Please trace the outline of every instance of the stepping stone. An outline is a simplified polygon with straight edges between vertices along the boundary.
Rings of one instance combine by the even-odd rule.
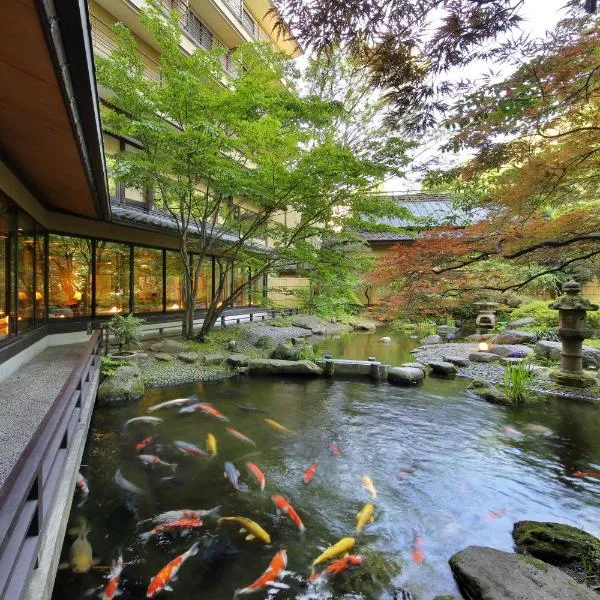
[[[159,361],[168,362],[172,361],[174,358],[171,354],[158,352],[160,353],[158,353],[154,354],[154,358]]]
[[[392,384],[401,385],[415,385],[421,383],[425,376],[424,371],[420,368],[406,366],[398,367],[391,368],[388,372],[388,382]]]
[[[225,356],[224,356],[220,354],[207,354],[209,355],[205,355],[203,360],[204,364],[209,365],[218,365],[222,364],[225,360]]]
[[[420,369],[424,372],[426,373],[428,369],[427,368],[425,364],[418,362],[409,362],[399,365],[402,367],[407,367]]]
[[[432,370],[434,374],[446,376],[452,376],[456,375],[457,371],[457,367],[453,364],[449,362],[441,361],[429,361],[427,364]]]
[[[247,367],[249,363],[249,359],[246,355],[239,353],[230,355],[227,359],[227,362],[231,365],[235,367]]]
[[[469,354],[469,360],[473,362],[488,363],[495,362],[493,361],[498,361],[500,357],[496,354],[488,352],[474,352]]]
[[[183,352],[179,354],[178,353],[178,358],[182,361],[188,363],[194,363],[197,361],[199,357],[198,353],[194,352]]]
[[[470,360],[464,356],[452,355],[444,355],[443,358],[445,362],[448,362],[460,367],[465,367],[470,364]]]

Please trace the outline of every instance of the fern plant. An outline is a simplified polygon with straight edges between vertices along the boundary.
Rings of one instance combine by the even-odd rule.
[[[535,377],[535,373],[529,364],[522,362],[510,363],[505,365],[504,376],[504,390],[506,395],[513,404],[520,404],[525,402],[530,391],[532,382]]]

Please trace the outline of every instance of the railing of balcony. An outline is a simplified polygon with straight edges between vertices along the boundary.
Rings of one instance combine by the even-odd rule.
[[[247,32],[257,40],[259,36],[259,28],[257,23],[248,11],[244,7],[243,0],[224,0],[225,3],[235,15],[238,20]]]

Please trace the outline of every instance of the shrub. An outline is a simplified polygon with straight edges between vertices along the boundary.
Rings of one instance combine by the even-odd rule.
[[[426,319],[422,319],[418,324],[418,329],[420,334],[424,336],[434,335],[436,333],[437,327],[436,323],[432,321]]]
[[[310,345],[301,346],[298,352],[298,360],[306,360],[314,362],[316,358],[313,347]]]
[[[122,350],[124,345],[129,344],[139,345],[140,331],[141,325],[144,321],[144,319],[138,318],[131,313],[127,316],[115,315],[108,323],[108,330],[117,337],[120,353]]]
[[[417,327],[414,323],[401,319],[397,319],[392,321],[389,325],[392,331],[399,332],[410,332],[414,331]]]
[[[510,363],[505,365],[504,376],[504,386],[505,394],[513,404],[519,404],[525,402],[530,391],[532,381],[535,377],[535,372],[532,370],[530,365],[524,362]]]
[[[115,374],[118,367],[123,366],[132,366],[134,363],[130,361],[115,359],[108,355],[103,357],[101,361],[101,374],[105,377],[111,377]]]
[[[546,300],[540,300],[524,304],[512,312],[511,316],[511,320],[515,320],[527,317],[534,317],[537,322],[533,324],[532,328],[536,328],[547,329],[558,326],[558,311],[549,308],[550,301]]]

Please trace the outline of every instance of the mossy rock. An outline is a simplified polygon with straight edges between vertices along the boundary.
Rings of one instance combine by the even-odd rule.
[[[254,345],[258,348],[271,348],[276,347],[277,343],[274,337],[269,335],[263,335],[257,339]],[[272,321],[270,324],[273,325]]]
[[[136,400],[139,400],[144,394],[144,383],[140,369],[137,365],[126,365],[117,367],[113,376],[105,378],[98,388],[98,403],[101,405],[114,405]]]
[[[475,379],[469,384],[468,389],[490,403],[504,405],[513,405],[505,393],[493,385],[481,379]]]
[[[350,571],[343,576],[332,580],[331,584],[336,593],[343,594],[356,593],[361,594],[366,598],[375,598],[379,596],[390,586],[392,579],[398,576],[402,570],[402,565],[386,555],[375,551],[360,552],[364,559],[363,564],[354,570]]]
[[[574,563],[595,570],[600,569],[600,540],[584,531],[568,525],[553,523],[529,521],[521,521],[514,524],[513,535],[517,552],[530,555],[550,564],[560,567]]]

